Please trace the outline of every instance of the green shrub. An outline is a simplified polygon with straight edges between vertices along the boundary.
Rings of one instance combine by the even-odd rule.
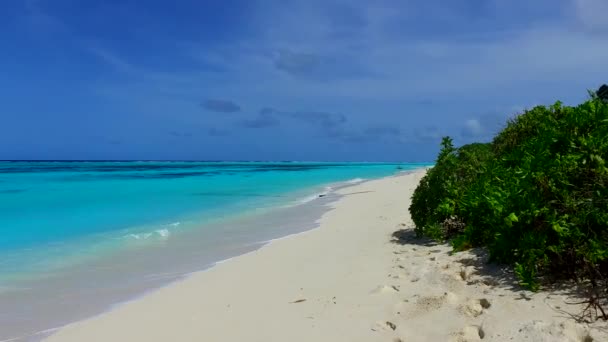
[[[461,221],[458,215],[461,198],[469,184],[474,182],[488,160],[492,158],[491,148],[489,144],[476,143],[463,146],[458,149],[454,149],[451,138],[445,137],[442,141],[442,147],[434,167],[430,169],[420,182],[413,196],[410,208],[411,215],[416,227],[416,234],[420,236],[425,235],[440,240],[448,238],[461,231]]]
[[[608,101],[608,85],[605,84],[601,86],[595,94],[598,98],[604,100],[604,101]]]
[[[450,138],[445,138],[435,167],[429,171],[414,193],[410,210],[416,226],[417,234],[430,236],[440,240],[453,237],[452,243],[457,251],[474,246],[486,246],[493,260],[513,265],[522,284],[534,289],[538,288],[540,278],[550,276],[590,282],[594,287],[601,286],[605,294],[608,287],[604,279],[608,279],[608,135],[608,103],[599,96],[608,91],[604,90],[577,107],[564,106],[559,102],[547,107],[539,106],[525,112],[509,122],[490,144],[470,144],[457,149],[452,146]],[[464,228],[450,235],[443,226],[448,218],[457,218]]]

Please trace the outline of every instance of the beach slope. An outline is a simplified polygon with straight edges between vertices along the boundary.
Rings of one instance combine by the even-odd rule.
[[[274,242],[256,251],[227,261],[211,269],[194,275],[94,318],[64,327],[48,338],[48,341],[330,341],[473,341],[479,340],[582,341],[600,340],[605,337],[600,327],[574,323],[567,310],[576,312],[577,307],[565,305],[566,294],[531,293],[519,289],[510,275],[486,265],[481,250],[451,255],[449,246],[414,239],[408,209],[411,195],[424,173],[420,171],[367,182],[340,190],[342,196],[319,221],[319,228]]]

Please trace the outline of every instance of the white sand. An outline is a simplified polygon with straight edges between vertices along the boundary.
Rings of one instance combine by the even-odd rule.
[[[581,306],[565,304],[563,295],[525,292],[513,285],[512,277],[484,264],[478,250],[449,256],[450,247],[443,245],[435,245],[412,239],[411,222],[408,213],[409,199],[423,172],[368,182],[341,190],[345,196],[334,204],[335,209],[322,216],[319,229],[280,240],[252,253],[238,257],[92,319],[66,326],[47,341],[293,341],[474,341],[482,339],[493,341],[608,341],[605,323],[591,325],[575,323],[563,310],[577,314]],[[393,231],[404,229],[401,243],[391,242]]]

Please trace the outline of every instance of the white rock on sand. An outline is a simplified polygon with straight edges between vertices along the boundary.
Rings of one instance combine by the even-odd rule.
[[[423,175],[423,171],[359,184],[342,190],[343,196],[321,220],[319,229],[280,240],[252,253],[238,257],[92,319],[66,326],[47,341],[292,341],[404,341],[608,341],[607,326],[602,321],[589,325],[574,322],[567,313],[579,313],[582,307],[567,304],[565,294],[529,293],[519,288],[510,273],[486,265],[483,252],[472,251],[451,255],[451,247],[414,239],[408,208],[412,192]],[[391,234],[399,229],[395,239]]]

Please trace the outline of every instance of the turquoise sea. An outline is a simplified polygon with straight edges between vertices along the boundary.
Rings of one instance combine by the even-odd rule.
[[[332,190],[362,181],[386,176],[421,167],[426,164],[366,163],[257,162],[161,162],[149,161],[115,162],[63,161],[39,162],[7,161],[0,164],[0,340],[36,333],[107,308],[107,304],[125,300],[145,290],[197,270],[201,270],[221,260],[247,251],[265,241],[312,227],[320,208],[313,203],[331,197]],[[60,298],[77,290],[82,294],[77,299],[87,308],[61,319],[45,319],[45,313],[67,303]],[[88,295],[82,288],[92,289]],[[304,212],[317,213],[303,216]],[[118,289],[108,293],[108,288]]]

